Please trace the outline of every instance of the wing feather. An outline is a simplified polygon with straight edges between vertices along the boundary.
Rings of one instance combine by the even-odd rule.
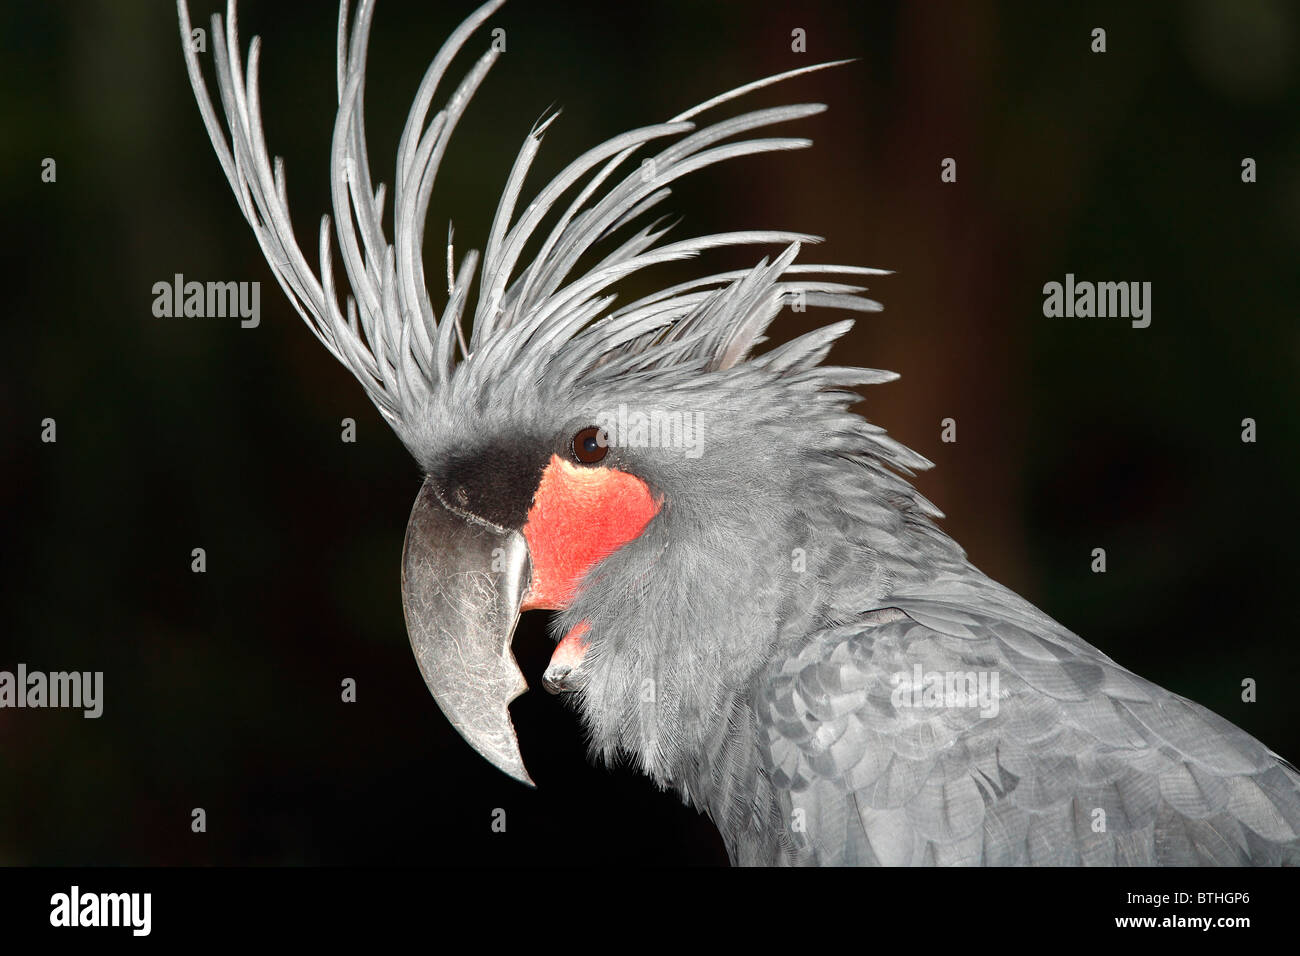
[[[1212,712],[1132,674],[993,581],[966,577],[939,592],[897,596],[889,613],[818,632],[808,637],[759,684],[755,696],[764,771],[807,829],[786,834],[790,863],[916,865],[1228,865],[1300,863],[1300,775],[1248,734]],[[898,690],[915,677],[920,673],[998,675],[996,709],[949,698],[931,707]]]

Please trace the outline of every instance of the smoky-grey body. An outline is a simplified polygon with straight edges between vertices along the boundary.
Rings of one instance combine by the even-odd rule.
[[[877,624],[857,622],[807,635],[752,683],[750,697],[760,772],[773,807],[762,809],[763,830],[731,821],[728,849],[736,863],[851,865],[1271,865],[1300,863],[1300,775],[1250,735],[1215,714],[1124,669],[1012,593],[971,570],[936,580],[930,593],[896,596],[897,619]],[[977,672],[997,674],[1001,698],[992,717],[975,707],[899,707],[895,698],[899,674],[910,677],[918,666],[928,673]]]
[[[698,461],[633,449],[619,451],[626,467],[648,474],[669,505],[641,538],[610,558],[556,630],[586,618],[613,632],[608,655],[591,662],[580,705],[597,748],[610,758],[632,752],[648,774],[714,818],[734,863],[776,865],[1269,865],[1300,862],[1300,775],[1260,742],[1212,712],[1135,675],[972,566],[959,546],[935,526],[936,510],[895,473],[925,463],[847,410],[844,392],[802,389],[798,368],[821,372],[816,349],[790,365],[781,379],[760,383],[738,374],[711,404],[661,390],[657,402],[702,410],[708,440]],[[995,704],[945,701],[934,707],[900,692],[919,670],[926,675],[996,675]],[[638,689],[668,687],[669,699],[646,704]],[[707,474],[709,494],[689,493]]]
[[[676,178],[722,161],[810,146],[807,139],[752,134],[821,113],[819,103],[763,109],[697,125],[698,119],[754,90],[822,68],[809,66],[734,89],[662,123],[620,135],[582,155],[525,203],[522,188],[552,115],[527,136],[504,186],[482,257],[446,246],[446,294],[425,282],[425,218],[447,141],[500,50],[489,46],[441,108],[432,106],[441,80],[467,40],[502,4],[489,0],[449,38],[420,83],[398,149],[391,208],[394,242],[385,233],[386,188],[371,179],[362,107],[372,0],[339,11],[336,123],[330,159],[333,215],[320,222],[318,273],[293,236],[284,169],[267,148],[256,86],[261,47],[251,44],[245,68],[233,11],[211,20],[218,100],[209,97],[183,0],[177,6],[190,78],[217,157],[277,279],[313,333],[353,374],[431,480],[408,528],[404,588],[411,644],[457,730],[499,767],[526,782],[506,707],[521,683],[508,643],[529,566],[518,535],[530,501],[484,500],[536,482],[549,454],[563,457],[577,429],[599,423],[610,440],[599,468],[637,477],[659,505],[643,531],[592,565],[553,622],[556,639],[584,628],[585,652],[565,678],[598,760],[631,760],[649,777],[711,815],[737,864],[1272,864],[1298,860],[1300,777],[1264,746],[1217,716],[1132,674],[975,569],[935,522],[941,515],[907,480],[929,463],[853,412],[857,387],[892,381],[893,373],[823,364],[833,343],[853,325],[843,320],[763,352],[766,330],[785,306],[879,311],[855,282],[881,269],[795,262],[813,236],[773,229],[714,234],[665,243],[666,225],[632,226],[669,195]],[[634,272],[722,247],[775,246],[751,268],[705,275],[615,307],[614,286]],[[461,568],[493,550],[475,537],[436,536],[455,516],[490,527],[512,546],[508,571]],[[980,702],[910,695],[931,674],[989,678]],[[457,505],[439,499],[439,480],[450,473],[488,476]],[[624,421],[626,410],[682,425],[652,442]],[[342,303],[334,265],[336,250],[347,274]],[[639,169],[630,157],[653,152]]]

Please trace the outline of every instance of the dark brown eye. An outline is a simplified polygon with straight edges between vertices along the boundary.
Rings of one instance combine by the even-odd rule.
[[[585,464],[596,464],[606,457],[608,450],[608,440],[604,431],[596,426],[589,426],[579,431],[572,440],[572,452],[575,459],[579,462]]]

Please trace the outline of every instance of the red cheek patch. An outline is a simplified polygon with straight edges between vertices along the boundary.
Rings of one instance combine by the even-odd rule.
[[[553,455],[545,468],[523,531],[529,548],[532,565],[532,580],[521,609],[562,609],[568,605],[579,581],[596,563],[641,534],[647,523],[659,512],[662,502],[656,501],[645,483],[631,474],[608,468],[579,466]]]

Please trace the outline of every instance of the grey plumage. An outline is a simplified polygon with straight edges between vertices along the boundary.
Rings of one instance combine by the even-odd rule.
[[[283,165],[268,158],[257,93],[258,40],[242,65],[233,4],[212,22],[221,118],[209,99],[197,55],[186,45],[187,63],[205,123],[236,197],[283,289],[316,336],[352,373],[427,473],[489,439],[558,450],[575,429],[628,405],[699,423],[705,440],[698,456],[632,441],[611,423],[608,466],[639,477],[665,504],[641,534],[595,564],[554,622],[556,638],[584,625],[591,636],[573,697],[599,758],[626,758],[714,818],[736,862],[774,864],[1114,864],[1283,863],[1300,859],[1300,776],[1276,755],[1230,723],[1137,677],[974,568],[934,521],[942,515],[906,479],[930,463],[850,411],[855,387],[892,380],[893,373],[821,364],[851,322],[841,321],[756,355],[769,323],[791,301],[868,312],[879,309],[853,281],[882,270],[795,263],[811,236],[785,231],[748,231],[667,242],[661,223],[634,227],[682,175],[730,158],[809,145],[803,138],[733,138],[819,113],[815,103],[754,111],[701,127],[696,120],[748,92],[828,64],[757,81],[661,123],[629,132],[584,154],[522,205],[527,172],[553,115],[526,136],[495,213],[483,255],[467,251],[457,265],[448,242],[446,296],[431,295],[424,275],[423,236],[434,180],[452,132],[497,54],[485,52],[439,111],[429,113],[452,58],[503,1],[485,4],[446,41],[417,90],[399,148],[392,202],[393,242],[384,234],[385,189],[370,178],[363,118],[365,56],[374,2],[363,0],[352,19],[345,2],[339,16],[338,116],[330,162],[334,216],[320,223],[319,278],[291,233]],[[752,269],[706,275],[615,308],[613,288],[630,273],[717,247],[767,244],[779,249]],[[997,675],[996,711],[898,697],[918,665],[923,673]],[[332,264],[334,231],[351,292],[340,307]],[[599,246],[609,251],[593,268],[574,276],[579,260]],[[627,160],[650,147],[650,175]],[[179,0],[182,40],[189,37],[189,13]],[[525,261],[524,248],[536,236],[542,245]]]
[[[970,570],[930,582],[926,593],[894,595],[889,602],[902,613],[880,624],[841,626],[810,635],[760,681],[758,710],[765,770],[792,810],[803,809],[810,823],[786,848],[754,838],[742,845],[753,862],[796,861],[841,864],[1259,865],[1297,862],[1300,815],[1296,773],[1252,737],[1211,712],[1133,675],[1002,587]],[[1003,696],[996,717],[982,717],[972,708],[912,709],[893,706],[891,675],[911,672],[918,661],[928,670],[997,671]]]

